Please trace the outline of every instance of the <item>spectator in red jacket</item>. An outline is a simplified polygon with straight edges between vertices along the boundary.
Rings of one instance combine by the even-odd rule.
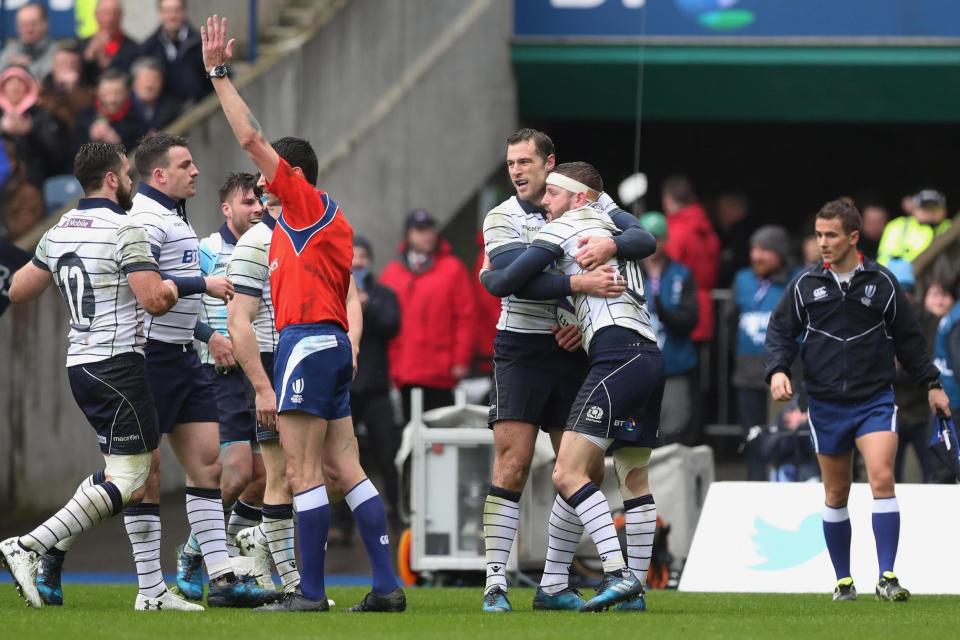
[[[466,268],[451,252],[449,245],[438,233],[435,219],[426,211],[414,210],[406,217],[404,241],[400,244],[397,258],[389,263],[381,275],[380,282],[395,292],[400,306],[400,331],[390,344],[389,359],[392,381],[401,390],[405,420],[410,418],[410,390],[416,386],[424,389],[424,410],[453,404],[453,387],[468,373],[474,349],[473,322],[475,307],[472,283]]]
[[[710,292],[717,285],[720,246],[718,237],[710,222],[702,205],[698,201],[692,184],[686,176],[671,176],[663,183],[662,194],[663,211],[667,214],[668,232],[665,251],[672,260],[682,263],[690,269],[696,284],[699,320],[690,337],[696,342],[712,341],[714,333],[714,306]]]

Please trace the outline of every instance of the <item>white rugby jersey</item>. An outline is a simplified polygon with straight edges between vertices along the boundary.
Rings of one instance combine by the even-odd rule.
[[[199,242],[196,234],[186,217],[182,203],[141,182],[137,193],[134,197],[130,215],[143,226],[162,274],[178,277],[197,277],[201,275],[199,265]],[[201,304],[201,294],[195,294],[188,296],[181,296],[177,304],[163,316],[157,317],[146,314],[146,339],[176,344],[189,344],[193,342],[193,336]]]
[[[494,208],[486,215],[483,226],[484,248],[486,254],[492,257],[505,251],[516,248],[524,248],[531,242],[546,222],[545,214],[531,205],[513,196]],[[496,329],[522,333],[551,333],[551,327],[557,323],[556,304],[551,301],[529,301],[512,295],[501,299],[501,312]]]
[[[70,316],[69,344],[66,363],[68,367],[104,360],[128,352],[142,353],[145,342],[143,327],[144,313],[129,285],[125,274],[143,270],[158,271],[143,228],[127,215],[120,206],[106,198],[86,198],[80,200],[77,208],[63,215],[57,225],[46,232],[38,244],[33,261],[37,267],[50,271],[68,307]]]
[[[573,297],[577,321],[581,331],[584,348],[589,354],[589,344],[594,334],[602,328],[609,326],[619,326],[634,330],[650,340],[656,342],[656,334],[652,326],[646,304],[639,262],[619,262],[614,256],[606,264],[615,266],[626,281],[627,290],[617,298],[599,298],[576,293]],[[576,262],[576,256],[582,248],[577,245],[581,237],[610,237],[620,232],[599,203],[591,203],[586,206],[564,213],[561,217],[543,225],[531,244],[546,248],[557,256],[557,266],[564,274],[575,275],[585,272]]]
[[[199,263],[201,275],[205,277],[212,276],[226,277],[229,262],[237,241],[231,230],[225,222],[219,231],[201,240],[199,244]],[[227,307],[225,301],[202,293],[199,320],[208,324],[211,328],[225,336],[229,337],[227,326]],[[215,364],[214,360],[209,351],[208,345],[200,340],[199,356],[203,364]]]
[[[276,348],[279,336],[275,325],[273,304],[271,299],[269,253],[273,230],[276,220],[265,211],[262,222],[252,226],[237,242],[227,269],[227,276],[234,285],[236,292],[260,298],[260,302],[253,326],[261,353],[273,353]]]

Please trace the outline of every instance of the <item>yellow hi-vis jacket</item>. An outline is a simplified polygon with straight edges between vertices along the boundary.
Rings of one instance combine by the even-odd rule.
[[[879,244],[877,262],[885,266],[894,258],[900,258],[911,262],[923,252],[930,245],[934,238],[947,230],[951,224],[950,219],[945,219],[935,227],[920,223],[914,216],[901,216],[888,223],[885,228]]]

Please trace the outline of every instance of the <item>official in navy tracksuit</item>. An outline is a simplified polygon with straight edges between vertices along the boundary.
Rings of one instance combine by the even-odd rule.
[[[694,439],[691,427],[692,401],[698,358],[696,347],[690,336],[698,321],[698,308],[696,296],[696,285],[691,272],[685,265],[671,260],[663,249],[667,233],[666,218],[660,212],[648,212],[640,217],[640,224],[657,239],[656,252],[641,262],[643,277],[651,303],[649,307],[651,323],[655,330],[664,363],[666,376],[660,420],[660,445],[678,442],[691,444]]]
[[[764,346],[770,317],[784,293],[791,276],[793,267],[789,234],[782,226],[766,225],[756,230],[750,237],[750,266],[737,272],[733,284],[733,300],[728,310],[728,328],[737,327],[734,341],[735,359],[733,384],[736,389],[737,415],[745,436],[751,427],[771,424],[764,366]],[[750,446],[748,480],[759,481],[767,479],[765,468],[758,446]]]
[[[824,535],[838,581],[833,600],[849,600],[857,598],[850,571],[851,528],[846,507],[852,478],[852,450],[855,445],[863,456],[874,500],[872,520],[880,574],[875,594],[882,600],[905,600],[910,597],[893,572],[899,536],[900,516],[894,489],[893,467],[898,441],[892,386],[896,373],[895,359],[927,390],[930,408],[949,414],[949,402],[940,380],[940,373],[928,357],[920,327],[898,282],[887,269],[864,257],[856,250],[862,222],[858,209],[843,200],[828,202],[816,215],[816,235],[823,259],[794,277],[768,325],[766,341],[766,374],[774,400],[789,400],[793,394],[789,368],[799,351],[803,365],[809,422],[825,488]]]

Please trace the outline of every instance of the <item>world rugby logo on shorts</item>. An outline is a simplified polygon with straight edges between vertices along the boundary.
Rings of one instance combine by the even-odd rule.
[[[298,404],[303,402],[303,398],[302,393],[304,389],[304,382],[303,378],[297,378],[291,383],[291,388],[294,393],[291,397],[291,402]]]
[[[589,407],[586,413],[586,420],[599,423],[603,418],[604,413],[602,408],[598,406],[594,405],[594,406]]]

